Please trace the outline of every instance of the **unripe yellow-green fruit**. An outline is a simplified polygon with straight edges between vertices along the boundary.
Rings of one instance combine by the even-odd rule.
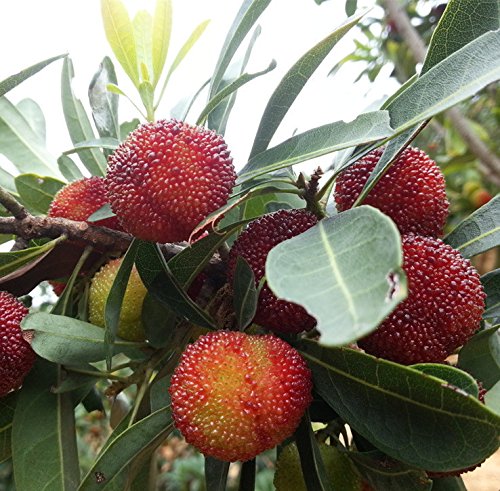
[[[125,293],[120,314],[117,335],[124,339],[131,341],[141,341],[145,339],[145,334],[141,316],[143,301],[147,291],[134,265],[131,272]],[[106,301],[121,263],[122,259],[117,259],[109,262],[100,269],[94,276],[91,283],[89,297],[89,319],[91,323],[97,326],[104,327],[105,323],[104,317]]]
[[[328,479],[331,484],[333,489],[345,491],[365,491],[370,489],[352,462],[345,453],[332,446],[321,443],[319,447]],[[307,491],[307,489],[302,471],[298,449],[295,442],[286,446],[280,454],[277,464],[274,480],[274,485],[277,491]]]

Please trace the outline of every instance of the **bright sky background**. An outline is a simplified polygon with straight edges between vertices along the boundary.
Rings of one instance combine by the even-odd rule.
[[[61,53],[69,52],[75,67],[74,91],[88,110],[87,93],[88,85],[104,55],[109,55],[115,61],[106,40],[101,18],[99,0],[46,0],[18,0],[2,2],[0,22],[0,43],[2,47],[1,80],[34,63]],[[253,72],[265,69],[273,57],[279,64],[274,71],[240,89],[235,107],[229,122],[226,139],[238,169],[244,165],[266,102],[281,78],[297,59],[345,20],[344,0],[330,0],[319,6],[312,0],[274,0],[258,21],[263,28],[246,71]],[[352,119],[375,101],[395,91],[396,83],[390,79],[371,85],[365,78],[354,87],[353,82],[360,69],[358,65],[348,64],[334,77],[326,77],[331,67],[351,50],[356,32],[352,31],[334,50],[308,83],[290,111],[275,137],[274,143],[287,139],[295,130],[302,131],[329,122]],[[174,11],[172,40],[167,65],[194,27],[204,19],[211,18],[211,23],[198,43],[171,79],[170,85],[157,113],[157,118],[168,118],[170,110],[181,98],[192,95],[211,74],[227,31],[241,4],[240,0],[173,0]],[[58,61],[43,70],[7,95],[15,103],[26,97],[32,98],[42,107],[47,123],[47,147],[56,156],[72,146],[65,126],[60,99],[60,75],[62,62]],[[139,9],[154,11],[154,0],[124,0],[132,18]],[[119,65],[115,62],[120,86],[138,102],[138,97]],[[127,100],[120,99],[120,122],[138,116]],[[374,6],[375,0],[360,0],[358,6]],[[190,122],[194,122],[201,108],[191,113]],[[8,169],[8,164],[0,154],[0,164]]]

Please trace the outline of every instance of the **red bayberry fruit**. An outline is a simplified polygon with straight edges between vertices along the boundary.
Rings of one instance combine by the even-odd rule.
[[[205,454],[225,461],[250,460],[260,453],[277,445],[294,432],[312,399],[311,392],[312,388],[311,373],[302,357],[290,345],[273,335],[251,336],[241,332],[219,331],[202,336],[185,350],[171,380],[170,392],[174,422],[188,442]]]
[[[317,219],[315,215],[305,210],[279,210],[251,222],[234,243],[231,249],[229,257],[229,281],[233,279],[237,259],[240,255],[247,261],[254,273],[257,285],[265,274],[265,264],[267,256],[271,249],[280,243],[304,232],[317,223]],[[317,321],[307,313],[304,308],[294,303],[278,299],[271,291],[266,283],[261,290],[254,322],[274,331],[294,333],[312,329]]]
[[[371,354],[405,364],[413,364],[423,362],[441,362],[457,348],[465,343],[479,327],[484,307],[485,294],[478,274],[467,259],[463,258],[460,253],[438,239],[410,234],[402,237],[404,259],[403,268],[407,276],[409,293],[407,299],[396,308],[376,331],[358,342],[359,346]]]
[[[194,126],[176,120],[162,121],[144,124],[132,132],[108,160],[107,188],[112,207],[126,231],[141,239],[165,243],[187,240],[195,227],[212,212],[226,204],[236,178],[232,160],[223,137],[210,130]]]
[[[416,148],[409,147],[403,152],[370,192],[363,203],[378,208],[395,222],[401,233],[414,233],[422,235],[437,237],[443,235],[443,230],[448,214],[448,201],[446,197],[444,176],[435,162],[424,152]],[[383,153],[383,149],[379,148],[371,152],[341,173],[337,179],[334,194],[336,205],[339,211],[350,209],[361,192],[368,178]]]
[[[2,291],[0,294],[0,397],[4,396],[11,391],[19,388],[27,374],[31,369],[35,360],[35,354],[28,342],[23,339],[22,332],[20,325],[21,320],[28,314],[28,310],[25,306],[9,293]]]
[[[63,187],[55,196],[50,206],[48,213],[48,217],[59,217],[79,221],[86,221],[95,212],[108,203],[108,201],[104,178],[94,176],[89,178],[85,178],[71,183]],[[111,217],[92,223],[93,225],[102,226],[117,230],[122,230],[116,217]]]

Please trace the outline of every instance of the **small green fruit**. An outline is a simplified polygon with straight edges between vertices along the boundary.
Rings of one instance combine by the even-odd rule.
[[[131,272],[123,300],[117,333],[121,338],[131,341],[141,341],[145,339],[145,333],[141,318],[142,306],[147,290],[142,282],[138,273],[134,265]],[[93,277],[90,289],[89,302],[89,321],[96,326],[105,327],[104,315],[106,302],[110,291],[121,263],[122,259],[117,259],[111,261],[102,267]]]

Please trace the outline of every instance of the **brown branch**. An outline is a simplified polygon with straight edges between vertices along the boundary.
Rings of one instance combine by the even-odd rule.
[[[454,107],[446,111],[446,115],[469,148],[472,153],[476,156],[480,163],[479,168],[494,184],[500,185],[500,160],[474,132],[467,120],[463,115],[458,108]],[[424,42],[415,28],[412,24],[404,8],[399,0],[382,0],[382,4],[388,16],[393,21],[395,26],[411,52],[416,62],[422,63],[424,62],[427,49]]]
[[[28,214],[26,208],[17,201],[14,196],[4,189],[5,188],[0,187],[0,204],[2,204],[16,219],[21,220],[25,218]]]

